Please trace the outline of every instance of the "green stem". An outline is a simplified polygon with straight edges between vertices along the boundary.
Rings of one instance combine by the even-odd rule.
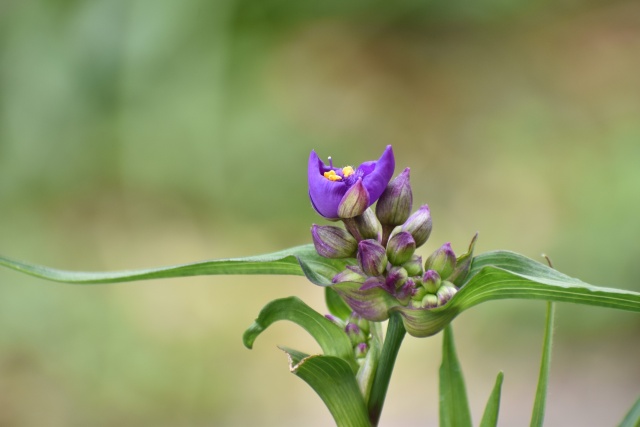
[[[399,313],[393,313],[390,317],[379,363],[375,376],[368,404],[369,417],[372,427],[377,426],[379,421],[391,376],[399,349],[406,332]]]

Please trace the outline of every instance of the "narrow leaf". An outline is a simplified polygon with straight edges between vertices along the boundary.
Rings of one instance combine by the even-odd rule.
[[[0,265],[37,277],[53,281],[75,284],[101,284],[176,277],[203,275],[235,275],[239,274],[248,275],[264,274],[275,275],[308,275],[316,284],[329,285],[334,275],[343,270],[349,261],[324,258],[317,253],[312,245],[304,245],[273,253],[264,255],[241,258],[224,259],[205,261],[187,264],[146,269],[109,272],[83,272],[60,270],[0,256]]]
[[[481,420],[480,427],[496,427],[497,425],[500,405],[501,395],[501,389],[504,377],[503,372],[500,372],[497,377],[494,387],[487,403],[485,409],[483,416]]]
[[[464,379],[457,355],[454,342],[452,327],[448,324],[444,329],[442,356],[442,363],[439,370],[440,392],[440,427],[471,427],[472,423]]]
[[[338,427],[371,427],[367,415],[366,405],[362,396],[354,375],[349,365],[342,359],[331,356],[316,355],[307,357],[295,363],[296,358],[290,356],[290,371],[301,378],[311,386],[321,398],[331,413]]]
[[[640,397],[632,407],[623,420],[618,427],[640,427]]]
[[[543,427],[546,404],[546,399],[552,347],[552,342],[554,323],[554,304],[548,301],[545,326],[545,330],[541,364],[535,400],[530,427]]]
[[[307,305],[295,296],[272,301],[263,308],[254,323],[244,332],[243,341],[245,346],[251,349],[256,338],[274,322],[282,320],[288,320],[302,327],[313,336],[323,350],[324,354],[341,358],[348,362],[355,372],[357,368],[350,340],[342,329]]]

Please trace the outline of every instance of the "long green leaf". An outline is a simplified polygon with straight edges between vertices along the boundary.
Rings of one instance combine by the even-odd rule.
[[[530,426],[533,427],[542,427],[544,419],[546,404],[546,399],[552,347],[552,342],[554,323],[554,304],[548,301],[546,318],[542,357],[534,406]]]
[[[337,427],[371,427],[367,415],[366,405],[354,375],[349,365],[343,360],[337,357],[320,355],[310,356],[300,359],[301,353],[291,354],[285,349],[290,358],[290,371],[301,378],[310,385],[322,399],[334,418]]]
[[[487,403],[481,420],[480,427],[496,427],[497,425],[500,405],[501,395],[501,389],[504,377],[503,372],[500,372],[497,377],[494,387]]]
[[[109,272],[81,272],[60,270],[0,256],[0,265],[37,277],[53,281],[75,284],[98,284],[201,275],[255,275],[259,274],[284,275],[307,275],[316,283],[323,285],[329,285],[333,276],[344,269],[349,261],[329,259],[319,256],[312,245],[304,245],[273,253],[264,255],[241,258],[224,259],[205,261],[187,264],[146,269]]]
[[[505,251],[497,251],[483,254],[475,258],[466,281],[456,295],[444,307],[428,310],[409,309],[401,306],[388,307],[392,311],[399,311],[403,316],[406,329],[411,335],[421,337],[433,335],[441,330],[463,311],[484,302],[502,299],[530,299],[574,303],[613,308],[630,311],[640,312],[640,293],[631,291],[593,286],[565,275],[551,268],[516,253]],[[371,301],[369,305],[388,303],[379,298],[377,302]]]
[[[343,330],[332,322],[314,310],[296,297],[290,297],[272,301],[263,308],[255,321],[245,332],[243,336],[243,343],[248,348],[252,348],[254,342],[259,335],[276,321],[288,320],[302,327],[313,336],[322,349],[325,355],[335,356],[348,362],[355,373],[357,368],[351,342]]]
[[[440,390],[440,404],[439,408],[440,420],[440,427],[471,427],[472,423],[464,379],[456,351],[454,341],[452,327],[448,324],[444,329],[442,353],[442,361],[439,372]]]
[[[640,427],[640,397],[628,412],[623,420],[619,425],[619,427]]]

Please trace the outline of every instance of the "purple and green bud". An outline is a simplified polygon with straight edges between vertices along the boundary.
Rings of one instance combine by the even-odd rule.
[[[415,295],[417,291],[415,283],[412,279],[407,279],[403,285],[396,292],[396,297],[401,304],[406,306],[414,295]]]
[[[443,281],[441,285],[436,294],[438,301],[438,306],[445,305],[457,292],[457,288],[451,283],[447,281]]]
[[[380,221],[385,226],[395,226],[403,224],[407,219],[411,212],[413,200],[410,182],[410,169],[406,168],[402,173],[395,178],[389,183],[379,199],[376,206],[376,214]]]
[[[375,240],[367,239],[359,242],[358,245],[357,260],[363,272],[369,276],[380,276],[384,272],[388,262],[385,248]]]
[[[387,146],[378,161],[367,161],[355,168],[349,166],[338,168],[333,166],[332,162],[327,166],[313,150],[310,154],[308,164],[308,174],[309,196],[314,209],[321,215],[327,219],[334,220],[341,218],[351,218],[362,214],[365,210],[379,199],[393,175],[395,164],[394,154],[391,146]]]
[[[359,267],[355,266],[347,266],[345,270],[335,275],[332,279],[332,283],[351,282],[360,283],[364,283],[367,277],[364,273]]]
[[[362,330],[365,335],[368,335],[370,331],[370,325],[369,321],[365,319],[355,312],[353,312],[349,318],[348,321],[349,323],[353,323],[357,325]]]
[[[392,294],[404,284],[408,278],[407,272],[404,268],[400,267],[393,267],[388,270],[385,280],[385,288]]]
[[[429,208],[427,204],[423,205],[407,219],[401,228],[401,231],[410,233],[414,239],[417,248],[421,246],[428,240],[431,233],[432,227],[432,221]]]
[[[414,254],[409,260],[402,265],[403,268],[405,268],[409,276],[422,276],[423,272],[423,264],[422,257]]]
[[[358,241],[369,239],[373,239],[381,243],[382,239],[382,227],[378,219],[372,209],[368,208],[361,215],[347,219],[343,219],[345,226],[351,235]]]
[[[438,306],[439,300],[437,296],[433,294],[426,294],[423,298],[421,302],[421,307],[424,308],[434,308]]]
[[[353,346],[355,346],[360,343],[366,342],[366,337],[362,330],[354,323],[348,323],[345,327],[345,331],[351,342]]]
[[[455,269],[457,260],[454,252],[451,247],[450,243],[447,242],[428,257],[425,263],[425,270],[434,270],[439,274],[442,279],[448,278]]]
[[[341,228],[333,226],[320,226],[314,224],[311,229],[312,237],[316,251],[323,257],[336,259],[353,257],[357,250],[357,242],[352,235],[345,230]]]
[[[427,270],[424,274],[422,278],[422,284],[428,293],[435,294],[441,286],[441,278],[439,274],[434,270]]]
[[[359,289],[359,290],[364,291],[378,287],[387,290],[387,288],[385,284],[385,280],[384,278],[380,276],[375,276],[377,277],[371,277],[367,278],[363,284]]]
[[[411,234],[407,232],[399,232],[390,238],[387,244],[387,258],[390,263],[397,266],[401,265],[409,261],[415,252],[416,246],[415,242]]]
[[[354,354],[356,359],[360,359],[364,358],[367,354],[369,347],[367,343],[363,342],[361,342],[356,345],[354,349]]]
[[[342,328],[346,327],[345,326],[345,322],[341,319],[336,316],[330,314],[326,314],[325,317],[333,323]]]
[[[424,297],[427,293],[427,291],[423,286],[419,286],[416,282],[416,290],[412,298],[415,301],[420,302]]]

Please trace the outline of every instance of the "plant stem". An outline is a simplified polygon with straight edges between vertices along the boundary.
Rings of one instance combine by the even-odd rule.
[[[399,313],[393,313],[390,317],[379,363],[375,376],[368,404],[369,417],[372,427],[377,426],[379,421],[391,376],[399,349],[406,332]]]

